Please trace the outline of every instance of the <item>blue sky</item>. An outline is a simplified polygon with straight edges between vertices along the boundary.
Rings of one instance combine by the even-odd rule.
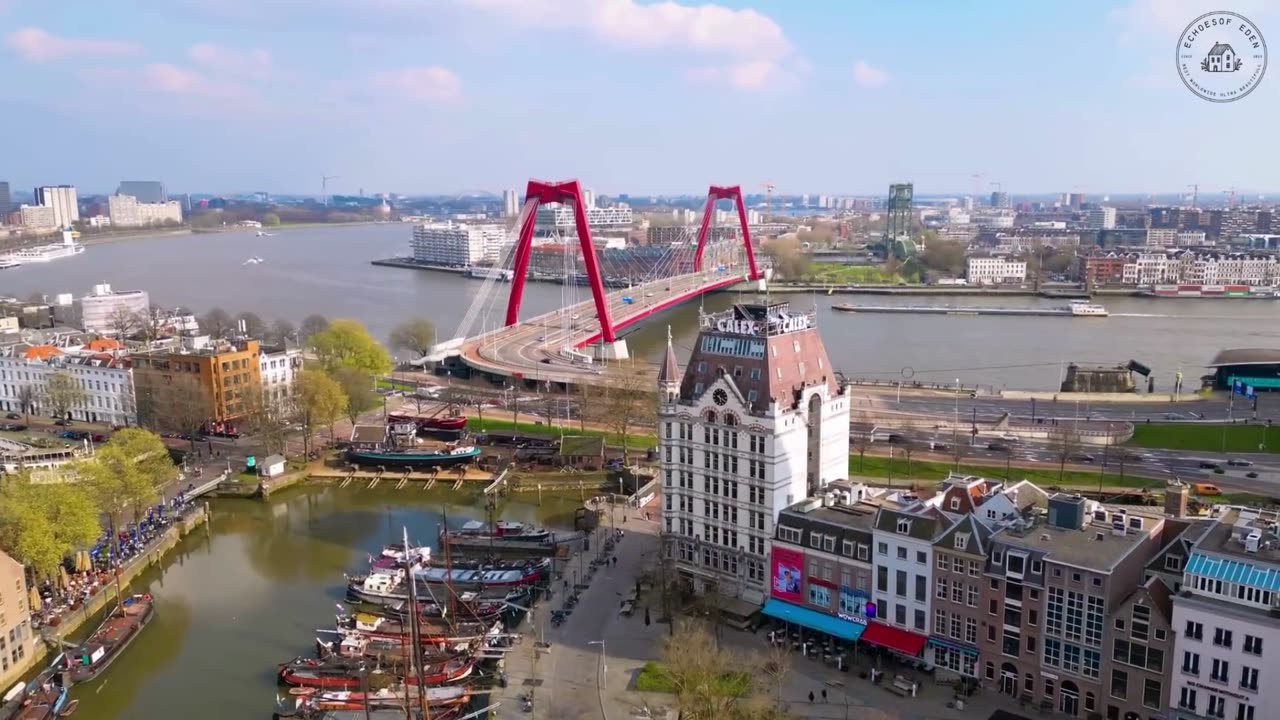
[[[918,193],[971,192],[997,181],[1016,193],[1180,191],[1193,182],[1210,194],[1232,186],[1258,193],[1276,189],[1280,70],[1274,67],[1255,92],[1237,103],[1214,104],[1192,95],[1178,79],[1173,52],[1184,25],[1208,9],[1243,12],[1280,48],[1280,10],[1265,0],[1079,0],[1075,2],[792,0],[708,3],[629,0],[109,0],[105,2],[0,0],[0,64],[6,79],[6,149],[0,175],[18,187],[67,182],[101,193],[125,178],[162,178],[173,191],[318,193],[322,174],[339,176],[329,187],[335,192],[458,192],[521,187],[528,178],[578,178],[601,193],[698,193],[709,184],[775,185],[779,193],[881,194],[891,181],[914,180]]]

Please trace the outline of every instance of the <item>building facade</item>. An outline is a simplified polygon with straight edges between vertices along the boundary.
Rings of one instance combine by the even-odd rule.
[[[66,410],[72,420],[124,426],[137,424],[137,416],[133,376],[128,360],[108,353],[66,354],[54,348],[47,348],[46,352],[32,353],[30,357],[0,357],[0,409],[10,412],[50,417],[54,411],[48,395],[50,377],[61,374],[69,377],[80,389],[79,395]]]
[[[263,397],[268,403],[280,403],[292,396],[294,380],[302,370],[303,362],[303,353],[299,347],[287,347],[272,349],[263,348],[258,356]]]
[[[0,552],[0,686],[8,688],[21,677],[34,661],[36,633],[31,627],[28,589],[25,570],[22,564],[4,552]]]
[[[979,503],[987,497],[987,484],[985,480],[964,478],[946,481],[940,504],[942,510],[950,514],[962,513],[962,518],[945,531],[933,545],[933,596],[928,658],[939,668],[961,676],[977,679],[980,673],[978,636],[988,617],[981,606],[987,545],[993,531],[976,517]]]
[[[518,192],[512,189],[503,190],[503,216],[507,218],[515,218],[519,216],[520,212],[520,205]]]
[[[506,228],[499,225],[470,225],[450,222],[439,224],[426,224],[415,226],[410,244],[414,260],[420,263],[444,267],[465,267],[482,264],[493,264],[499,260],[505,246],[511,242]]]
[[[875,547],[873,558],[876,573],[874,594],[877,621],[909,632],[919,639],[916,655],[927,641],[931,622],[934,591],[933,564],[933,545],[950,526],[951,522],[945,514],[932,507],[912,507],[900,508],[882,507],[877,516],[873,532]]]
[[[1088,211],[1087,220],[1088,227],[1095,230],[1112,229],[1116,227],[1116,210],[1114,207],[1102,206],[1092,208]]]
[[[212,430],[219,426],[232,425],[245,416],[252,406],[253,395],[261,392],[260,344],[255,340],[216,341],[204,346],[174,351],[164,350],[133,354],[134,379],[140,423],[150,428],[189,432],[200,427]]]
[[[57,215],[53,207],[24,205],[17,210],[19,224],[27,228],[53,228],[58,226]]]
[[[148,292],[142,290],[114,291],[109,284],[100,284],[95,286],[90,293],[79,298],[81,326],[85,331],[101,335],[117,335],[122,318],[129,317],[135,318],[132,329],[138,330],[137,324],[144,321],[150,311]]]
[[[607,207],[596,207],[588,205],[584,208],[589,226],[594,229],[623,228],[632,226],[634,218],[632,209],[623,203]],[[543,230],[552,229],[575,232],[574,208],[567,203],[537,209],[536,226]]]
[[[970,284],[982,285],[995,284],[1020,284],[1026,281],[1027,262],[1019,260],[1013,260],[1002,257],[969,257],[967,261],[967,269],[966,276]]]
[[[670,343],[659,374],[659,448],[664,487],[663,532],[679,573],[700,593],[713,587],[717,593],[758,606],[767,595],[766,563],[779,512],[847,475],[849,399],[829,363],[813,314],[792,314],[787,303],[735,305],[730,311],[701,317],[701,330],[685,370],[681,374]]]
[[[35,188],[35,199],[37,204],[46,207],[52,208],[54,215],[54,223],[58,228],[69,228],[80,219],[76,187],[68,185],[59,186],[43,186]]]
[[[117,194],[108,197],[107,207],[110,224],[114,227],[140,227],[163,224],[167,222],[182,223],[183,215],[181,204],[176,201],[150,203],[142,202],[134,196]]]
[[[1192,547],[1185,568],[1181,592],[1173,596],[1172,629],[1176,634],[1172,661],[1178,663],[1169,688],[1168,705],[1177,719],[1217,718],[1223,720],[1261,720],[1276,717],[1280,707],[1280,606],[1280,513],[1232,506],[1219,514],[1212,526]]]
[[[158,181],[121,181],[117,190],[116,195],[135,197],[139,203],[152,204],[160,204],[167,203],[169,199],[164,184]]]
[[[1111,650],[1104,658],[1103,676],[1106,685],[1104,717],[1108,720],[1145,720],[1164,717],[1171,675],[1175,670],[1174,641],[1171,623],[1171,591],[1159,577],[1152,577],[1138,588],[1112,613],[1108,629]]]

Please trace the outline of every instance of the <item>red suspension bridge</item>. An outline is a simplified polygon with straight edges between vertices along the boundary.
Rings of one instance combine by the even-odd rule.
[[[636,248],[610,239],[601,244],[592,235],[591,214],[577,180],[554,183],[533,180],[528,183],[525,203],[500,256],[462,320],[455,339],[440,345],[432,358],[462,364],[489,376],[575,384],[599,375],[601,361],[627,359],[628,351],[621,331],[656,314],[710,292],[766,279],[754,255],[742,193],[739,186],[711,186],[698,230],[674,228],[667,235],[669,241]],[[520,314],[526,283],[535,280],[561,284],[560,308],[522,320]],[[728,199],[737,215],[736,227],[716,227],[716,203]],[[501,289],[508,278],[511,284],[503,304]],[[561,241],[557,228],[562,225],[571,232]],[[579,298],[580,288],[590,293],[588,298]]]

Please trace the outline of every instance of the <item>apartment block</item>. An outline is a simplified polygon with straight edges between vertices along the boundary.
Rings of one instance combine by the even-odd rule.
[[[36,633],[31,626],[28,588],[24,566],[4,552],[0,552],[0,686],[7,688],[19,679],[32,664],[34,656]]]
[[[233,431],[235,423],[248,413],[255,395],[261,392],[261,372],[259,344],[256,340],[217,340],[192,347],[136,353],[132,357],[139,421],[148,427],[185,433],[200,425],[208,431]]]

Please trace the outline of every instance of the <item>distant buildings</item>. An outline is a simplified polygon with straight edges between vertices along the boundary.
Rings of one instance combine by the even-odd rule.
[[[689,244],[696,241],[699,227],[691,224],[659,226],[651,225],[646,229],[646,240],[649,245],[657,245],[666,246],[679,243]],[[708,230],[708,242],[713,242],[735,238],[739,235],[737,228],[726,225],[713,225]]]
[[[69,185],[62,185],[58,186],[43,186],[35,188],[35,199],[37,204],[44,207],[52,208],[54,225],[60,228],[68,228],[75,224],[80,218],[76,188]]]
[[[1012,206],[1008,192],[998,191],[993,191],[990,196],[990,205],[994,208],[1011,208]]]
[[[504,247],[510,242],[507,228],[500,225],[471,225],[450,222],[418,225],[414,229],[410,245],[415,261],[423,264],[445,267],[466,267],[475,265],[496,263],[500,258]]]
[[[14,208],[12,201],[9,182],[5,181],[0,181],[0,221],[3,221],[5,218]]]
[[[592,229],[616,229],[629,228],[634,221],[632,209],[626,205],[621,204],[603,208],[588,206],[585,209],[587,220]],[[544,230],[575,231],[574,207],[562,204],[538,209],[536,223],[538,228]]]
[[[1158,248],[1144,252],[1111,252],[1080,256],[1077,260],[1076,276],[1092,286],[1146,286],[1188,284],[1214,286],[1237,285],[1257,287],[1280,287],[1280,263],[1274,255],[1259,253],[1238,253]]]
[[[1085,194],[1073,192],[1066,195],[1066,205],[1073,210],[1080,210],[1085,202]]]
[[[166,222],[181,223],[183,216],[181,204],[176,201],[152,203],[142,202],[134,196],[118,194],[109,196],[107,206],[111,227],[142,227],[162,224]]]
[[[521,208],[517,191],[508,189],[503,191],[503,216],[507,218],[514,218],[519,216]]]
[[[1098,206],[1089,210],[1087,222],[1090,229],[1113,229],[1116,224],[1116,209],[1112,207],[1102,206]]]
[[[125,195],[135,197],[140,203],[161,204],[168,202],[169,198],[162,182],[156,181],[121,181],[116,192],[117,195]]]
[[[1027,263],[1021,260],[1014,260],[1003,257],[969,257],[967,261],[967,268],[966,277],[971,285],[1014,284],[1024,283],[1026,279]]]
[[[80,348],[63,349],[48,345],[31,346],[15,356],[0,357],[0,410],[50,417],[55,411],[48,392],[51,377],[62,374],[72,379],[80,388],[81,397],[67,409],[67,415],[73,420],[120,425],[133,425],[137,420],[132,375],[128,361],[121,356],[121,344],[110,340],[98,340]]]
[[[148,293],[142,290],[122,291],[114,291],[109,284],[100,284],[95,286],[90,293],[78,299],[80,307],[81,325],[86,332],[110,336],[116,335],[125,318],[133,320],[125,332],[137,331],[139,323],[144,321],[150,310]]]
[[[51,229],[59,227],[57,216],[54,208],[38,205],[34,206],[23,204],[16,213],[19,224],[26,228],[36,229],[40,228]]]

